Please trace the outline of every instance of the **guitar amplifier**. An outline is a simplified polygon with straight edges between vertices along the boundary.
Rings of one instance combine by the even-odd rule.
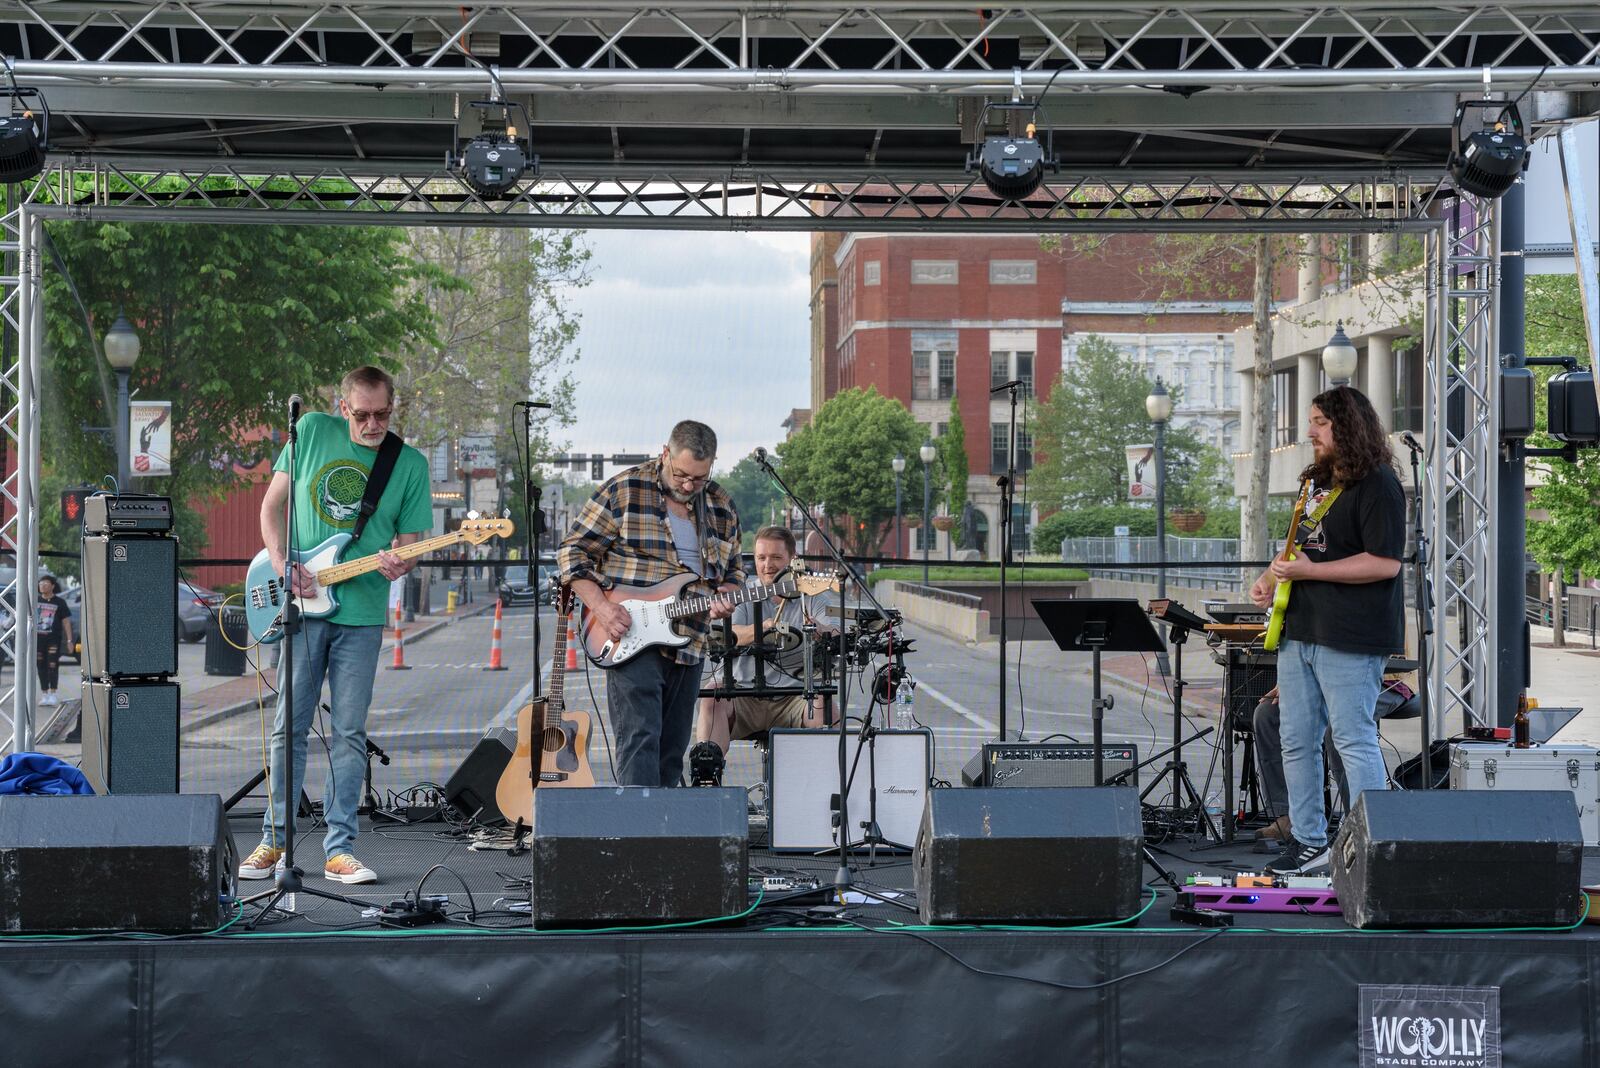
[[[1094,787],[1094,746],[1074,743],[1010,743],[985,743],[982,753],[982,774],[977,784],[986,787]],[[1105,784],[1137,786],[1138,747],[1133,745],[1105,744],[1101,747],[1103,777]]]
[[[176,682],[152,681],[115,682],[91,679],[83,686],[81,769],[98,794],[169,794],[178,793],[180,688]]]
[[[83,509],[84,533],[89,535],[123,533],[163,534],[173,530],[173,515],[171,499],[163,496],[132,494],[117,495],[98,493],[85,498]]]
[[[84,536],[82,543],[83,586],[82,619],[85,676],[98,677],[169,675],[177,674],[177,539],[159,535],[113,534]]]
[[[833,799],[839,794],[839,737],[836,730],[782,729],[770,730],[767,763],[770,847],[774,851],[815,851],[835,847]],[[862,823],[871,813],[871,787],[876,780],[876,817],[884,838],[909,850],[920,826],[931,774],[932,736],[928,729],[875,731],[874,740],[863,752],[858,731],[850,730],[847,737],[847,769],[854,768],[847,799],[851,841],[862,838]]]

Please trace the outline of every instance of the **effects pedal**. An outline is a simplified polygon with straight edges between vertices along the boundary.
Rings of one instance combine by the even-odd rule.
[[[1234,917],[1228,913],[1212,909],[1195,907],[1180,903],[1172,906],[1169,915],[1172,920],[1197,926],[1215,928],[1226,928],[1234,926]]]

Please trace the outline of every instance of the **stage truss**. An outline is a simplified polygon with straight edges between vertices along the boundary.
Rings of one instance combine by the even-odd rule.
[[[7,256],[0,305],[18,352],[4,367],[4,436],[19,461],[1,486],[0,546],[16,557],[15,619],[29,620],[36,585],[42,305],[37,243],[44,219],[260,223],[1005,232],[1120,231],[1422,233],[1428,249],[1425,523],[1433,544],[1435,655],[1430,683],[1438,726],[1492,717],[1496,665],[1494,487],[1498,432],[1496,207],[1459,198],[1443,173],[1456,100],[1528,92],[1521,106],[1537,136],[1600,113],[1600,13],[1591,2],[1345,5],[1024,3],[983,11],[948,0],[873,5],[701,3],[658,7],[604,0],[581,5],[526,1],[468,8],[419,0],[309,4],[141,2],[39,4],[0,0],[0,44],[21,82],[45,91],[55,120],[50,168],[7,204],[0,241]],[[1045,111],[1067,169],[1024,205],[1002,205],[961,168],[985,101],[1037,94],[1050,84]],[[442,167],[468,101],[493,94],[496,83],[530,110],[542,170],[503,200],[482,199]],[[13,624],[0,638],[15,658],[12,691],[0,694],[0,751],[30,747],[35,690],[32,628]],[[1450,437],[1443,417],[1453,394],[1467,415],[1463,437]]]

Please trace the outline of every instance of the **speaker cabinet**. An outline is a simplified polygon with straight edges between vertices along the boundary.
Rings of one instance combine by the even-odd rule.
[[[445,784],[444,799],[460,816],[485,824],[506,822],[496,800],[496,787],[513,754],[514,732],[508,744],[499,731],[481,739]]]
[[[99,794],[175,794],[178,789],[179,762],[178,757],[180,689],[177,683],[153,681],[116,682],[89,680],[83,686],[81,769]]]
[[[735,915],[747,908],[748,828],[745,790],[737,788],[672,789],[627,787],[539,789],[535,791],[531,891],[533,926],[542,928],[687,921]]]
[[[834,801],[840,790],[838,731],[775,729],[770,731],[767,758],[770,846],[773,851],[814,851],[838,846],[833,833]],[[875,742],[862,751],[858,731],[847,732],[846,768],[849,778],[848,807],[852,841],[860,839],[871,810],[871,784],[876,783],[876,815],[883,837],[909,850],[916,837],[931,775],[932,737],[928,729],[876,731]]]
[[[84,674],[91,677],[172,675],[177,673],[177,540],[171,537],[114,534],[85,536],[82,541]]]
[[[1333,885],[1345,920],[1356,928],[1387,927],[1551,926],[1576,923],[1583,903],[1580,893],[1583,840],[1576,804],[1568,791],[1369,791],[1363,793],[1341,828],[1331,853]]]
[[[192,932],[216,929],[225,917],[220,895],[232,895],[237,861],[218,795],[194,794],[159,797],[0,796],[0,929],[3,933],[142,931]]]
[[[944,789],[930,792],[916,846],[913,871],[923,923],[1047,922],[1082,923],[1131,917],[1141,906],[1142,822],[1138,791],[1123,787],[1086,788]]]

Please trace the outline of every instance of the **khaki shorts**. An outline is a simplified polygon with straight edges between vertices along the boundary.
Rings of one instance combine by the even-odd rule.
[[[806,726],[806,704],[804,696],[793,695],[777,698],[735,697],[732,702],[734,713],[731,739],[746,739],[755,734],[775,728],[801,728]]]

